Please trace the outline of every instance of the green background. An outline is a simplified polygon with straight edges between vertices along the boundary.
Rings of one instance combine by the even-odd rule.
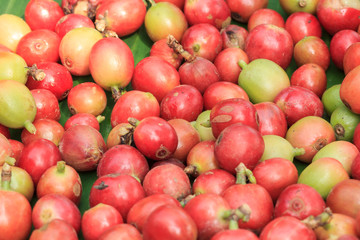
[[[152,42],[147,35],[143,25],[136,33],[122,39],[128,44],[132,51],[136,64],[145,57],[149,56],[149,53]],[[92,185],[96,179],[96,171],[84,172],[80,174],[83,186],[83,193],[79,208],[82,213],[89,208],[89,203],[88,198],[90,191]],[[29,0],[3,0],[0,6],[0,14],[7,13],[14,14],[23,18],[24,18],[24,11]],[[114,107],[114,102],[109,91],[107,94],[108,99],[108,103],[106,108],[102,115],[106,117],[104,121],[100,125],[100,129],[105,141],[111,129],[110,120],[110,116],[113,105]],[[344,73],[336,68],[332,62],[331,62],[327,72],[328,87],[329,87],[335,84],[341,83],[344,77]],[[70,113],[68,109],[66,100],[60,101],[61,115],[60,123],[64,124],[66,120],[70,117]],[[278,0],[269,0],[268,8],[276,10],[278,12],[286,19],[288,15],[282,10]],[[74,85],[87,81],[93,81],[90,76],[88,77],[73,77]],[[290,77],[292,73],[297,67],[293,59],[286,71]],[[329,45],[331,37],[323,29],[323,40]],[[11,131],[11,138],[20,139],[20,131]],[[306,165],[295,160],[295,163],[300,173]],[[32,204],[34,204],[37,198],[33,198]],[[62,0],[55,0],[60,4]],[[242,25],[235,22],[231,23]],[[241,26],[246,27],[246,24]]]

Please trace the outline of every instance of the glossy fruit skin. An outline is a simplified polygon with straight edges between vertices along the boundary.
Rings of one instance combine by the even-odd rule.
[[[58,63],[52,62],[37,63],[37,68],[42,70],[45,74],[45,78],[41,80],[37,81],[31,76],[29,76],[26,85],[30,90],[37,89],[46,89],[51,91],[57,98],[59,102],[67,97],[70,90],[73,86],[73,80],[72,76],[68,70],[62,65]]]
[[[317,152],[313,158],[312,160],[313,162],[317,160],[318,159],[325,157],[331,157],[337,159],[342,165],[349,175],[351,176],[351,167],[354,161],[354,160],[359,153],[359,151],[355,144],[351,142],[342,140],[338,140],[328,144]]]
[[[220,231],[211,238],[211,240],[259,240],[259,239],[252,231],[244,229],[238,229],[230,230],[230,229],[228,230]]]
[[[285,1],[287,0],[280,0],[280,5],[283,10],[288,14],[290,15],[290,14],[298,12],[304,12],[312,14],[315,14],[316,12],[316,8],[319,0],[310,0],[303,2],[302,2],[295,0]]]
[[[293,56],[297,66],[300,66],[307,63],[315,63],[321,66],[324,70],[328,69],[330,62],[330,52],[328,47],[324,41],[320,38],[316,36],[306,36],[295,44],[294,49]]]
[[[182,119],[186,120],[190,122],[195,121],[198,115],[202,112],[203,108],[203,99],[202,95],[198,89],[190,85],[186,85],[182,84],[174,88],[165,95],[160,104],[160,117],[166,120],[175,119]]]
[[[54,32],[50,30],[46,29],[40,29],[38,30],[34,30],[24,36],[19,42],[16,51],[16,53],[20,55],[26,62],[28,66],[32,66],[34,64],[41,62],[57,62],[60,60],[59,53],[60,37]]]
[[[66,15],[59,19],[55,26],[55,30],[54,30],[58,35],[61,38],[69,31],[75,28],[84,27],[96,28],[95,27],[95,26],[91,19],[86,16],[79,14],[72,13]]]
[[[155,0],[156,4],[158,2],[168,2],[172,3],[178,7],[179,9],[183,10],[185,2],[185,0]]]
[[[338,160],[331,158],[326,157],[317,160],[309,164],[300,174],[298,179],[298,183],[302,183],[308,185],[312,187],[317,191],[318,191],[323,198],[326,199],[329,193],[334,186],[338,183],[344,180],[349,179],[349,176],[346,171]]]
[[[107,97],[105,91],[97,84],[93,82],[83,82],[71,88],[67,97],[67,104],[69,109],[72,114],[81,113],[87,113],[91,114],[95,116],[102,114],[106,107],[107,103]]]
[[[160,103],[164,96],[172,89],[180,84],[180,78],[179,74],[175,68],[171,64],[164,60],[159,57],[151,56],[143,59],[137,64],[134,70],[133,77],[131,81],[133,89],[152,93],[159,103]]]
[[[321,98],[322,102],[323,102],[324,108],[328,116],[330,117],[332,113],[337,107],[341,105],[345,106],[340,97],[340,90],[341,84],[334,84],[333,86],[326,89],[323,94]]]
[[[131,34],[135,32],[140,28],[144,21],[146,12],[146,7],[143,1],[139,0],[133,1],[124,1],[115,0],[111,1],[104,1],[96,10],[96,16],[95,25],[96,21],[103,20],[105,21],[105,29],[116,32],[119,37],[123,37]]]
[[[89,63],[90,53],[93,46],[96,42],[103,38],[102,34],[93,28],[87,27],[82,27],[70,30],[62,39],[60,43],[59,49],[59,53],[61,62],[69,71],[72,75],[79,76],[86,76],[90,74]]]
[[[55,26],[57,22],[60,18],[64,16],[64,12],[58,3],[52,0],[32,0],[26,5],[25,14],[25,20],[29,25],[32,30],[41,29],[47,29],[53,31],[55,30]]]
[[[317,240],[316,236],[313,230],[309,228],[297,218],[289,216],[283,216],[274,219],[265,226],[259,237],[260,240],[273,240],[277,239],[292,240]]]
[[[225,190],[232,185],[234,185],[236,181],[234,175],[230,174],[229,172],[222,169],[213,169],[205,172],[199,175],[194,181],[192,186],[194,194],[211,193],[221,195],[224,190]]]
[[[235,24],[229,24],[227,27],[223,28],[220,32],[222,39],[223,45],[223,49],[229,48],[232,47],[237,47],[243,50],[244,50],[245,44],[245,40],[248,34],[248,30],[245,28],[241,26],[239,26]]]
[[[133,226],[129,224],[118,224],[111,227],[102,234],[100,235],[99,240],[106,240],[123,239],[143,240],[142,236],[136,228],[136,227]]]
[[[330,55],[332,60],[337,68],[343,70],[343,61],[346,50],[349,47],[354,43],[356,42],[360,42],[360,37],[359,33],[354,30],[345,29],[333,34],[335,35],[331,38],[329,50],[330,50]]]
[[[321,148],[330,143],[336,140],[335,134],[332,127],[330,123],[324,119],[320,117],[314,116],[308,116],[299,120],[295,123],[289,128],[285,137],[291,144],[294,147],[301,148],[305,148],[305,153],[296,157],[296,159],[306,163],[310,163],[313,157]]]
[[[77,233],[79,233],[81,225],[81,215],[80,211],[76,205],[76,204],[66,197],[62,195],[58,194],[48,194],[37,200],[33,208],[32,213],[32,222],[35,228],[36,229],[40,228],[44,225],[50,222],[55,219],[62,219],[68,223],[74,228]]]
[[[8,139],[9,143],[11,144],[12,154],[10,156],[14,158],[16,159],[14,160],[18,161],[21,155],[22,151],[24,147],[24,144],[20,141],[12,139]],[[15,163],[16,166],[16,161]]]
[[[251,212],[250,217],[248,222],[244,222],[240,219],[238,222],[240,228],[250,229],[259,234],[263,228],[273,219],[273,215],[274,207],[272,199],[270,195],[265,188],[260,185],[256,184],[248,183],[250,184],[236,184],[231,186],[222,193],[221,195],[229,204],[232,209],[235,209],[246,203],[249,207]]]
[[[249,101],[249,98],[247,94],[241,87],[234,83],[230,82],[223,81],[219,81],[212,84],[208,86],[203,95],[204,105],[204,109],[206,110],[210,110],[219,102],[226,99],[235,98],[242,98]]]
[[[152,56],[157,56],[163,59],[168,62],[172,65],[177,69],[179,68],[183,61],[183,57],[180,54],[176,53],[172,48],[171,49],[167,43],[167,39],[160,39],[152,44],[149,55]]]
[[[67,119],[64,125],[64,129],[65,131],[69,128],[74,125],[88,125],[94,128],[99,131],[100,130],[100,126],[99,121],[93,114],[87,113],[78,113],[74,115],[73,115]]]
[[[174,198],[167,194],[154,194],[146,197],[142,199],[135,203],[129,211],[127,217],[126,222],[130,224],[135,225],[139,232],[142,232],[143,228],[143,227],[151,213],[161,206],[165,205],[169,205],[181,207],[180,202],[178,201]]]
[[[253,14],[252,13],[248,21],[247,26],[248,31],[250,31],[260,24],[270,24],[283,28],[285,27],[285,21],[281,14],[272,9],[264,8],[256,10]]]
[[[32,224],[31,218],[32,210],[31,206],[29,202],[22,194],[12,191],[0,190],[0,206],[3,210],[2,213],[2,217],[0,223],[0,234],[2,240],[10,239],[19,240],[26,239],[29,235],[31,230]]]
[[[143,228],[143,239],[146,240],[158,239],[159,240],[171,239],[178,240],[193,240],[197,239],[198,233],[196,225],[194,221],[186,211],[179,207],[169,205],[165,205],[161,206],[151,213]]]
[[[120,213],[125,220],[129,211],[132,206],[138,201],[142,199],[146,196],[143,188],[138,180],[133,177],[129,175],[114,174],[104,175],[105,176],[100,177],[94,182],[90,191],[89,200],[90,207],[93,207],[100,203],[108,204],[116,208]]]
[[[262,162],[272,158],[278,158],[278,157],[286,159],[292,162],[293,162],[295,156],[297,156],[304,153],[304,149],[298,148],[294,148],[290,142],[288,141],[283,137],[276,135],[262,135],[265,145],[265,147],[264,152],[260,160],[260,162]]]
[[[230,10],[228,6],[225,1],[213,0],[204,0],[192,1],[186,0],[184,7],[184,13],[187,21],[191,26],[196,24],[203,23],[208,23],[214,26],[220,30],[230,24],[231,20],[231,15]]]
[[[116,102],[112,110],[111,115],[111,125],[113,128],[117,125],[123,123],[128,123],[129,117],[133,117],[140,121],[146,117],[153,116],[160,117],[160,107],[159,103],[152,93],[148,92],[145,92],[137,90],[132,90],[122,94],[120,98]]]
[[[159,117],[147,117],[142,120],[139,123],[136,127],[133,134],[134,142],[139,151],[147,157],[154,160],[164,160],[170,158],[177,148],[178,140],[176,133],[173,127],[165,120]]]
[[[223,130],[220,134],[216,141],[215,148],[215,156],[219,163],[220,168],[227,170],[231,173],[235,173],[235,169],[241,162],[245,164],[245,166],[251,170],[256,166],[262,155],[265,147],[264,141],[261,135],[258,131],[253,128],[248,126],[241,123],[234,123]]]
[[[215,141],[211,140],[207,141],[202,141],[197,144],[190,150],[186,160],[187,167],[184,170],[189,174],[195,176],[197,176],[209,170],[215,169],[219,169],[219,165],[214,153]],[[187,169],[191,168],[194,167],[196,171],[192,172],[190,169],[190,172],[187,172]]]
[[[131,146],[122,144],[121,145],[117,145],[107,150],[101,158],[97,167],[97,176],[99,177],[110,174],[116,174],[120,173],[123,174],[127,174],[137,178],[142,181],[149,170],[149,166],[147,161],[143,155],[135,148]]]
[[[280,194],[276,202],[274,210],[274,216],[275,218],[283,216],[291,216],[296,218],[302,220],[312,215],[315,216],[321,214],[324,210],[326,206],[324,199],[321,196],[315,189],[307,185],[295,182],[284,189]]]
[[[254,104],[254,106],[256,110],[258,118],[258,125],[259,123],[258,129],[262,136],[263,135],[277,135],[281,137],[285,137],[287,129],[287,124],[286,117],[284,113],[279,106],[272,102],[262,102],[260,103]]]
[[[143,183],[143,187],[147,196],[158,194],[167,194],[176,199],[180,201],[191,193],[191,189],[189,177],[187,175],[183,170],[183,169],[173,164],[166,164],[158,166],[151,169],[145,177]]]
[[[9,49],[13,52],[15,52],[17,47],[18,43],[22,37],[31,31],[31,29],[24,19],[20,17],[13,14],[5,14],[5,13],[0,16],[0,23],[1,21],[0,27],[2,30],[2,36],[0,39],[0,43]]]
[[[27,64],[24,58],[23,58],[19,55],[13,52],[9,52],[3,51],[4,52],[0,52],[0,65],[1,67],[0,80],[12,80],[17,81],[20,83],[25,84],[27,81]]]
[[[24,146],[22,153],[18,162],[18,166],[26,170],[31,176],[35,185],[36,186],[42,175],[48,168],[57,164],[57,162],[61,160],[60,152],[56,145],[50,141],[45,139],[38,139]]]
[[[323,27],[330,35],[334,35],[337,32],[344,29],[348,29],[357,30],[360,20],[359,21],[360,9],[360,4],[356,1],[350,1],[343,4],[339,0],[331,1],[323,0],[319,0],[317,6],[316,10],[316,14],[320,22]]]
[[[348,48],[345,52],[343,60],[343,67],[345,75],[346,75],[353,69],[359,65],[360,65],[359,59],[358,57],[360,53],[360,43],[356,42],[357,43],[354,43],[350,46]]]
[[[22,128],[26,125],[34,121],[36,114],[36,104],[34,99],[29,89],[23,84],[13,80],[2,80],[0,83],[0,97],[1,95],[0,105],[2,106],[2,110],[0,113],[0,124],[10,128],[15,128],[17,129]]]
[[[288,76],[282,67],[274,62],[270,60],[266,59],[255,59],[248,64],[244,64],[241,60],[240,63],[242,70],[239,76],[238,81],[238,85],[244,89],[248,95],[251,102],[255,104],[262,102],[272,102],[278,93],[282,90],[290,86],[290,81]]]
[[[354,133],[354,131],[356,127],[360,122],[360,117],[359,115],[354,113],[348,108],[344,106],[338,106],[333,112],[330,117],[330,122],[334,129],[336,136],[336,140],[341,140],[352,141]]]
[[[328,239],[332,237],[340,240],[343,239],[349,239],[349,240],[353,239],[357,239],[356,226],[357,223],[355,219],[346,215],[337,213],[333,213],[332,219],[326,226],[328,227],[320,227],[314,230],[316,234],[317,238],[317,239],[322,240]]]
[[[240,48],[226,48],[228,49],[223,49],[217,56],[214,61],[214,64],[218,70],[222,81],[237,83],[239,75],[241,71],[241,69],[238,64],[239,60],[242,60],[246,62],[244,63],[249,63],[249,59],[246,53]]]
[[[293,86],[298,86],[306,88],[310,90],[316,94],[319,98],[321,98],[323,93],[326,91],[327,87],[327,78],[325,70],[320,66],[317,64],[313,63],[309,63],[301,66],[296,69],[291,76],[290,80],[290,84]]]
[[[291,86],[282,90],[274,99],[274,103],[277,104],[284,113],[289,127],[297,121],[307,116],[313,116],[322,117],[324,110],[322,102],[318,96],[313,92],[307,88],[296,86]]]
[[[352,112],[356,114],[360,114],[360,107],[359,102],[354,99],[356,98],[353,93],[357,92],[358,88],[359,88],[358,83],[359,79],[358,77],[360,74],[360,67],[356,67],[347,74],[343,80],[341,84],[340,91],[340,97],[342,101]]]
[[[120,213],[113,206],[101,203],[100,203],[95,206],[85,211],[82,217],[81,224],[81,230],[83,235],[85,239],[90,240],[96,240],[106,231],[115,225],[123,223],[123,219]]]
[[[354,144],[358,149],[359,151],[360,149],[360,124],[358,124],[355,129],[354,132],[353,142]]]
[[[182,45],[186,51],[195,56],[200,57],[207,59],[212,62],[222,49],[222,44],[223,44],[220,32],[216,27],[207,23],[202,23],[191,26],[185,32],[181,41]]]
[[[5,190],[17,192],[21,194],[26,197],[26,198],[30,203],[33,198],[35,187],[32,179],[30,175],[25,169],[15,166],[11,166],[11,177],[9,187],[7,190],[7,186],[0,186],[0,190]],[[2,172],[4,166],[0,166],[0,172]],[[0,175],[0,182],[2,178]]]
[[[290,161],[286,159],[282,158],[271,158],[257,164],[253,170],[253,173],[256,180],[256,183],[264,187],[269,193],[275,203],[279,196],[287,186],[297,183],[298,177],[298,173],[295,165]]]
[[[355,179],[347,179],[340,182],[333,187],[330,192],[326,199],[326,203],[328,207],[330,207],[333,213],[340,213],[351,217],[355,219],[357,214],[360,210],[360,203],[359,201],[360,197],[360,193],[359,189],[360,182]]]
[[[39,228],[32,231],[29,240],[43,240],[50,239],[50,238],[54,240],[66,239],[71,240],[77,240],[78,236],[74,228],[68,223],[64,220],[60,219],[53,219],[53,220]]]
[[[177,6],[169,2],[160,2],[157,3],[147,10],[144,21],[146,31],[151,40],[154,42],[167,37],[170,34],[174,36],[176,40],[181,41],[182,37],[183,37],[184,33],[188,27],[188,23],[184,14]]]
[[[295,44],[306,36],[316,36],[320,38],[321,38],[322,34],[322,28],[319,21],[313,14],[307,12],[303,12],[302,11],[298,12],[295,12],[290,15],[286,20],[285,25],[285,29],[289,32],[293,39],[294,43]]]
[[[229,126],[235,123],[241,123],[248,126],[254,128],[252,129],[258,130],[258,119],[256,109],[252,103],[244,99],[240,98],[234,98],[230,99],[226,99],[219,102],[211,109],[210,116],[210,122],[213,134],[216,139],[224,129]]]
[[[200,136],[200,135],[193,125],[189,121],[182,119],[177,118],[179,119],[176,119],[168,120],[168,122],[175,130],[176,134],[178,138],[178,144],[176,149],[173,155],[172,154],[172,158],[180,160],[181,162],[185,162],[192,148],[201,141]]]
[[[118,38],[114,38],[104,38],[95,43],[91,50],[89,58],[89,67],[91,75],[95,82],[99,85],[106,90],[110,91],[113,87],[124,88],[129,84],[133,75],[134,69],[134,58],[130,48],[128,46],[124,41]],[[122,2],[121,0],[116,2]]]
[[[272,24],[262,24],[255,27],[254,29],[250,31],[245,43],[245,51],[248,56],[250,61],[260,58],[264,58],[273,61],[278,64],[285,69],[289,66],[293,55],[293,49],[294,47],[292,38],[290,34],[283,28],[276,26]],[[262,40],[266,37],[266,41]]]
[[[268,0],[258,0],[254,1],[240,0],[228,0],[226,1],[231,11],[231,15],[233,19],[239,22],[243,23],[247,23],[252,13],[253,13],[257,10],[262,8],[266,8],[268,4]]]
[[[75,169],[68,165],[67,165],[62,161],[58,161],[56,165],[50,167],[44,171],[40,178],[36,187],[36,192],[38,200],[39,199],[44,196],[48,194],[60,194],[68,198],[72,201],[79,206],[82,194],[82,184],[81,179],[79,173]]]
[[[88,171],[96,169],[97,165],[106,149],[106,145],[104,140],[100,132],[93,128],[89,126],[83,125],[75,125],[64,132],[64,134],[59,144],[59,148],[61,155],[62,159],[69,165],[73,167],[78,171]]]
[[[30,90],[34,98],[36,105],[37,110],[36,115],[34,120],[43,119],[51,119],[56,121],[60,121],[61,114],[58,100],[54,94],[49,90],[45,89],[32,89],[34,90]]]
[[[229,203],[222,197],[218,195],[209,193],[205,193],[196,196],[188,201],[184,206],[184,210],[189,214],[196,224],[198,231],[198,239],[204,240],[205,239],[209,239],[213,236],[218,232],[229,228],[229,220],[225,219],[222,215],[223,214],[231,209]]]
[[[38,119],[33,122],[33,124],[37,130],[34,134],[31,133],[25,129],[22,130],[21,135],[21,141],[26,145],[36,140],[41,139],[46,139],[58,146],[61,139],[65,131],[62,125],[57,121],[50,119],[46,119],[42,118],[44,119]]]

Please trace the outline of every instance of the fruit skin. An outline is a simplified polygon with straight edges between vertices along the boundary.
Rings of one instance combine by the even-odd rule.
[[[15,128],[17,129],[25,127],[33,133],[35,132],[32,123],[35,118],[37,110],[35,101],[29,89],[23,84],[13,80],[2,80],[0,83],[0,104],[1,108],[0,115],[0,124],[10,128]]]
[[[249,97],[251,102],[255,104],[262,102],[272,102],[278,93],[282,90],[290,86],[290,80],[284,69],[274,62],[270,60],[266,59],[255,59],[248,64],[244,64],[246,63],[241,61],[239,63],[242,69],[238,79],[238,85],[245,90]]]
[[[336,135],[336,139],[339,140],[352,141],[353,139],[354,132],[356,127],[360,122],[360,115],[358,114],[353,113],[350,109],[344,106],[338,106],[333,112],[330,117],[330,122],[333,127],[334,127],[334,131]]]
[[[26,6],[24,16],[25,20],[29,25],[32,30],[43,29],[47,29],[53,31],[55,30],[55,26],[59,19],[65,15],[61,7],[56,1],[52,0],[30,0]]]
[[[341,84],[340,89],[340,97],[345,106],[349,108],[352,112],[356,114],[360,114],[360,105],[358,99],[355,95],[360,90],[359,85],[360,87],[359,81],[360,83],[360,65],[352,70],[346,75]]]
[[[133,177],[129,175],[121,174],[109,174],[100,177],[96,179],[91,188],[89,197],[89,201],[90,207],[94,207],[100,203],[108,204],[116,208],[120,213],[123,219],[126,219],[129,211],[134,204],[145,197],[145,192],[139,181]]]
[[[257,0],[253,1],[241,0],[226,0],[227,3],[230,9],[232,18],[236,21],[243,23],[247,23],[252,13],[253,13],[257,10],[262,8],[266,8],[268,5],[269,0]]]
[[[59,54],[61,62],[69,71],[72,75],[79,76],[86,76],[90,74],[89,64],[89,60],[91,49],[95,43],[99,40],[103,38],[102,34],[93,28],[87,27],[82,27],[70,30],[61,40],[59,48]]]
[[[284,69],[285,69],[289,66],[293,56],[293,40],[290,34],[284,28],[271,24],[261,24],[252,29],[247,36],[244,49],[248,56],[250,61],[257,59],[268,59],[276,63]],[[266,41],[263,40],[266,39]]]
[[[106,231],[112,227],[119,224],[123,223],[123,219],[120,213],[113,206],[101,203],[100,203],[95,206],[86,210],[82,216],[81,225],[82,234],[86,240],[96,240]]]
[[[72,226],[64,220],[59,219],[55,219],[39,228],[34,230],[31,234],[29,240],[48,240],[46,239],[59,240],[63,239],[72,240],[78,240],[78,236],[76,232]]]
[[[66,197],[62,195],[58,194],[48,194],[37,200],[33,208],[32,215],[32,222],[35,229],[37,229],[50,222],[54,219],[60,219],[64,220],[68,223],[74,228],[77,233],[79,233],[81,224],[81,214],[79,209],[76,204]]]
[[[330,35],[334,35],[337,32],[344,29],[349,29],[356,30],[360,22],[359,16],[360,14],[360,5],[358,1],[345,1],[345,2],[338,0],[331,0],[333,1],[325,0],[319,0],[317,6],[316,10],[316,14],[320,22],[323,27]]]
[[[9,49],[13,52],[15,52],[17,47],[18,43],[23,36],[30,32],[31,32],[31,30],[29,26],[25,21],[24,19],[20,17],[13,14],[7,14],[5,13],[0,15],[0,28],[2,33],[0,39],[0,43]]]
[[[156,161],[159,160],[164,160],[170,158],[176,150],[178,143],[178,138],[175,129],[165,120],[159,117],[150,116],[145,118],[137,123],[133,135],[134,142],[138,150],[147,157]]]
[[[280,5],[283,10],[289,15],[298,12],[304,12],[315,15],[314,14],[316,13],[316,8],[319,0],[308,0],[304,1],[292,0],[280,0]]]
[[[102,234],[100,236],[98,240],[103,240],[122,239],[141,240],[143,239],[142,236],[137,229],[133,225],[127,224],[123,223],[125,224],[118,224],[111,227]]]
[[[24,58],[17,54],[12,52],[8,52],[2,51],[4,52],[0,52],[0,81],[3,80],[14,80],[24,84],[27,82],[27,72],[28,72],[26,68],[28,66]]]
[[[0,239],[3,240],[10,240],[8,239],[21,240],[26,239],[30,233],[32,225],[31,216],[32,209],[30,204],[28,200],[21,194],[17,192],[4,190],[0,190],[0,206],[2,210],[2,215],[0,223]]]
[[[143,24],[146,12],[146,7],[143,1],[139,0],[133,1],[135,0],[125,1],[114,0],[112,1],[104,1],[96,10],[96,15],[95,26],[99,20],[105,21],[105,30],[115,31],[118,37],[123,37],[131,34],[137,31],[141,26]],[[101,31],[103,29],[98,29]]]
[[[254,168],[260,159],[264,151],[265,144],[263,139],[261,135],[258,131],[253,128],[248,126],[241,123],[234,123],[223,130],[220,134],[216,141],[215,146],[215,156],[219,163],[220,168],[224,169],[232,173],[236,173],[235,169],[241,162],[245,164],[245,166],[251,170]]]
[[[338,183],[344,180],[349,179],[349,176],[346,171],[338,160],[331,158],[326,157],[317,160],[309,164],[300,174],[298,179],[298,183],[302,183],[308,185],[312,187],[317,191],[318,191],[323,198],[326,199],[329,193],[334,186]]]
[[[297,161],[298,160],[306,163],[310,163],[313,157],[321,148],[330,143],[336,140],[335,134],[331,125],[329,122],[322,118],[317,116],[308,116],[301,119],[296,122],[289,128],[285,137],[290,143],[293,147],[300,148],[304,148],[305,152],[304,154],[296,156]]]
[[[165,205],[172,205],[176,206],[181,207],[181,205],[179,201],[167,194],[163,194],[159,193],[161,194],[156,194],[150,195],[140,200],[133,205],[129,211],[127,217],[126,222],[135,226],[136,226],[139,231],[142,232],[144,224],[146,223],[146,221],[152,212],[154,211],[159,207]]]
[[[69,165],[76,169],[78,171],[90,171],[96,169],[97,165],[106,149],[106,145],[104,140],[100,132],[93,128],[89,126],[85,125],[74,125],[64,132],[62,139],[60,140],[59,147],[62,159]]]
[[[177,240],[196,240],[198,235],[197,227],[194,221],[188,213],[184,209],[177,206],[168,205],[164,205],[159,207],[151,213],[143,228],[143,240],[166,240],[170,239]]]
[[[134,69],[134,58],[131,50],[125,42],[119,38],[114,38],[105,38],[101,39],[95,43],[91,49],[89,60],[89,67],[91,75],[95,82],[103,88],[108,91],[112,90],[114,87],[122,89],[126,87],[130,82],[133,75]]]
[[[144,23],[146,31],[151,40],[154,42],[167,37],[170,34],[174,36],[176,40],[181,41],[184,33],[188,27],[188,23],[184,14],[177,6],[169,2],[159,2],[150,7],[147,11],[145,16]]]
[[[320,194],[312,187],[307,185],[295,182],[295,183],[288,186],[281,192],[276,202],[274,210],[274,218],[285,216],[291,216],[296,218],[302,220],[310,216],[315,216],[321,214],[325,209],[326,205],[324,200]]]

